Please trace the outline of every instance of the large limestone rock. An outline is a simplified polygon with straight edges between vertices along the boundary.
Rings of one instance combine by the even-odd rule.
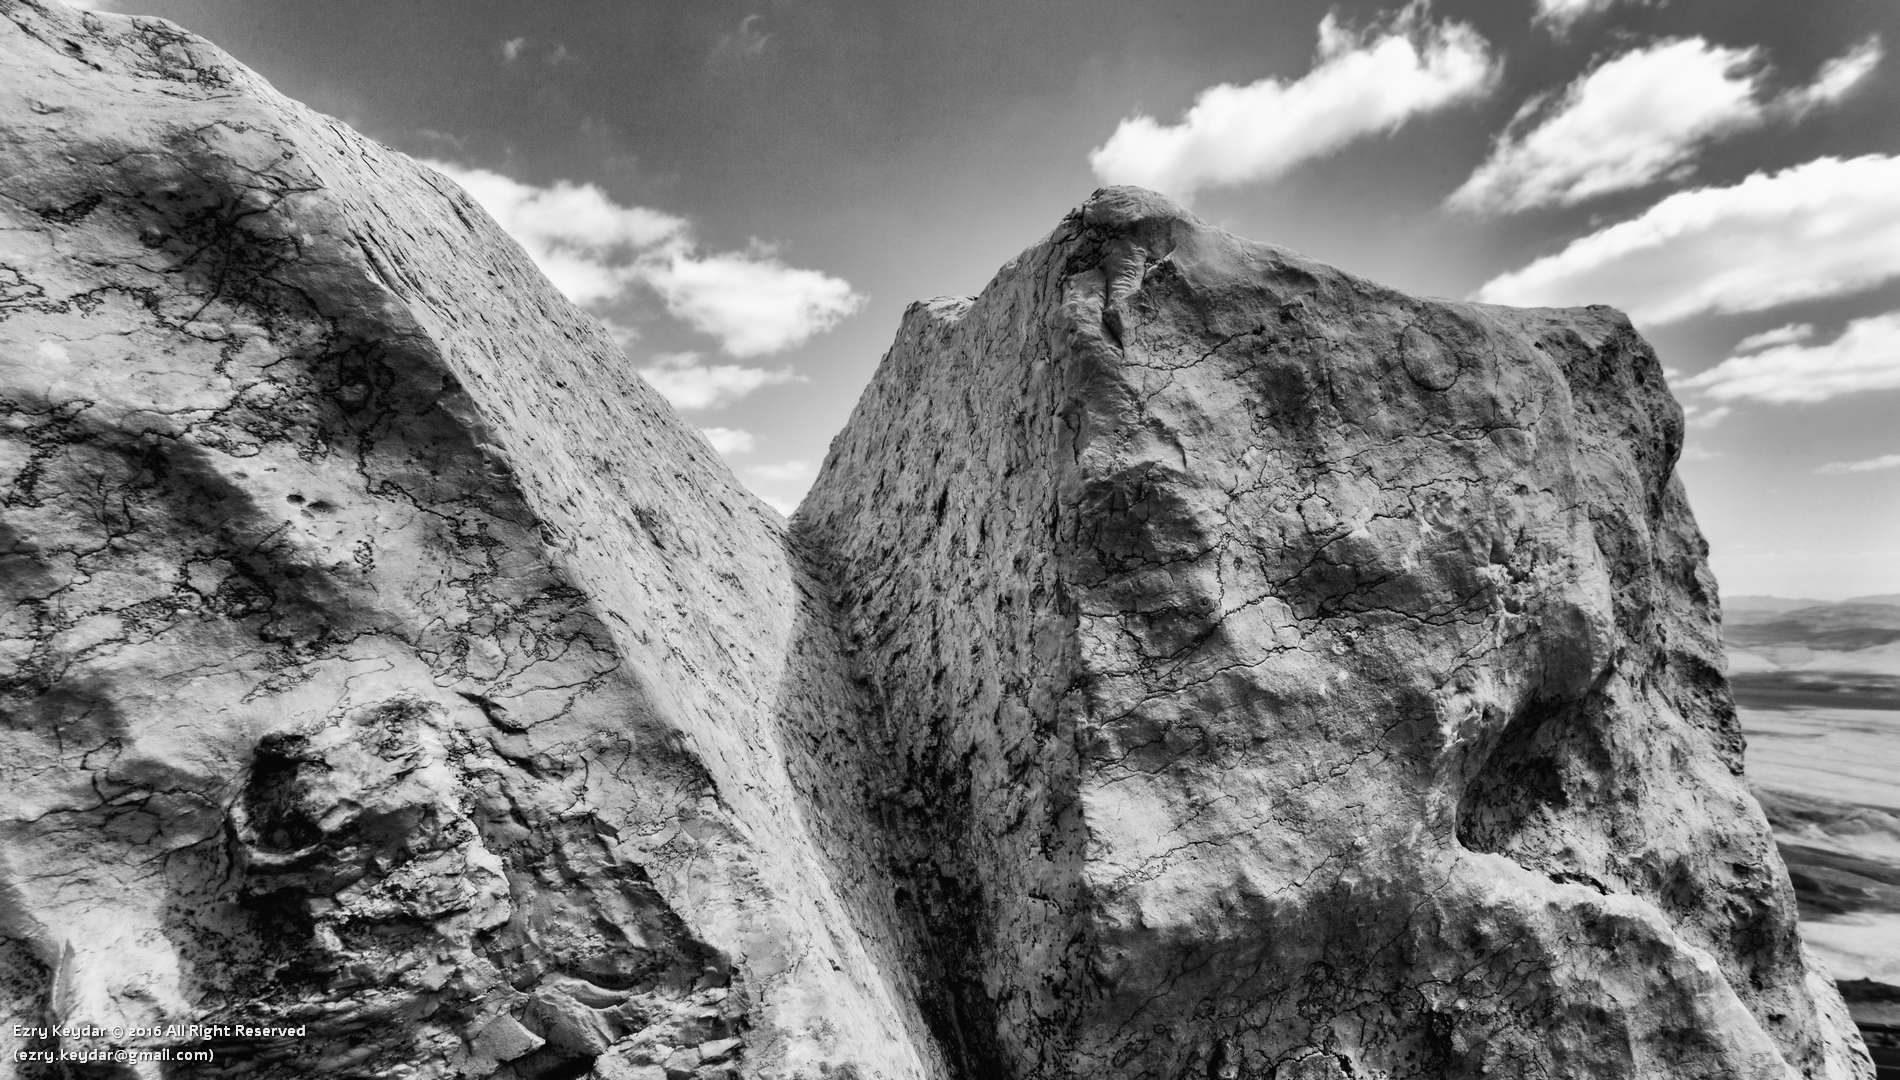
[[[443,178],[282,97],[220,52],[166,23],[0,0],[0,953],[0,1076],[786,1078],[1858,1077],[1869,1073],[1833,989],[1803,955],[1785,875],[1745,790],[1700,542],[1671,474],[1681,426],[1647,347],[1609,311],[1523,312],[1415,300],[1209,228],[1147,194],[1102,192],[974,299],[916,306],[790,534],[479,210]]]
[[[1144,191],[1102,191],[972,299],[916,304],[798,516],[804,534],[830,555],[852,644],[904,773],[899,875],[933,945],[926,1015],[967,1076],[1836,1078],[1871,1074],[1833,988],[1803,952],[1791,892],[1761,812],[1742,784],[1742,741],[1723,678],[1705,550],[1673,473],[1683,428],[1654,356],[1621,315],[1606,309],[1526,311],[1413,299],[1272,247],[1231,238]]]

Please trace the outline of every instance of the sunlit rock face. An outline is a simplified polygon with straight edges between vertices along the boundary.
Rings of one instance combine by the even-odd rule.
[[[1144,192],[1101,192],[973,300],[917,305],[789,533],[468,198],[438,175],[283,97],[213,47],[161,21],[0,0],[0,914],[0,1076],[784,1078],[1853,1077],[1868,1071],[1831,986],[1804,959],[1785,876],[1740,779],[1741,747],[1721,675],[1703,550],[1672,473],[1681,424],[1648,348],[1610,311],[1522,312],[1416,300],[1211,229]]]
[[[554,292],[515,244],[444,178],[281,96],[215,48],[161,21],[0,2],[0,614],[0,1075],[67,1076],[14,1053],[110,1047],[108,1037],[13,1038],[11,1024],[141,1028],[190,1023],[306,1028],[295,1037],[128,1037],[116,1043],[215,1051],[213,1064],[88,1064],[102,1075],[493,1076],[943,1076],[913,995],[863,791],[880,789],[853,685],[778,516],[741,489],[705,442],[637,378],[606,332]]]
[[[968,1075],[1182,1077],[1825,1077],[1869,1074],[1834,990],[1803,954],[1787,877],[1742,777],[1742,743],[1722,676],[1705,550],[1673,473],[1682,425],[1651,350],[1613,310],[1524,311],[1411,298],[1272,247],[1234,239],[1141,190],[1102,191],[971,299],[915,305],[797,519],[834,574],[849,637],[901,766],[904,903],[935,943],[927,1014]]]

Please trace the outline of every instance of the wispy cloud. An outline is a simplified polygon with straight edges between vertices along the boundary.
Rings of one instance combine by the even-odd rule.
[[[1734,313],[1764,310],[1789,303],[1858,293],[1900,276],[1900,156],[1870,155],[1851,159],[1824,157],[1777,172],[1755,174],[1732,186],[1693,189],[1670,195],[1637,217],[1582,236],[1558,252],[1487,281],[1475,294],[1482,301],[1531,306],[1607,303],[1621,307],[1640,323],[1666,323],[1709,312]]]
[[[789,367],[771,369],[731,364],[707,364],[699,353],[689,352],[660,353],[638,372],[677,408],[689,411],[715,409],[731,403],[763,387],[803,380]]]
[[[1699,38],[1666,40],[1610,58],[1576,79],[1558,94],[1533,99],[1523,107],[1474,173],[1448,198],[1449,205],[1469,212],[1514,212],[1542,206],[1571,205],[1598,196],[1688,177],[1702,148],[1709,143],[1765,124],[1775,117],[1792,117],[1847,96],[1874,70],[1882,53],[1876,39],[1829,63],[1813,83],[1777,97],[1768,90],[1768,69],[1760,49],[1721,47]]]
[[[1741,339],[1734,347],[1734,352],[1738,354],[1777,345],[1783,345],[1807,340],[1815,334],[1815,327],[1809,323],[1788,323]]]
[[[1728,406],[1705,407],[1694,404],[1684,404],[1685,423],[1692,429],[1706,430],[1715,426],[1732,414],[1734,410]]]
[[[1722,401],[1752,400],[1771,403],[1813,403],[1858,393],[1900,389],[1900,311],[1850,321],[1833,341],[1812,344],[1794,343],[1774,345],[1746,355],[1732,356],[1714,367],[1680,382],[1680,386]]]
[[[763,30],[763,16],[758,13],[751,13],[743,17],[733,31],[720,35],[714,46],[712,58],[715,62],[743,60],[761,56],[767,50],[773,35]]]
[[[858,310],[864,300],[845,280],[819,271],[791,266],[757,241],[744,251],[708,252],[699,247],[688,219],[655,209],[619,204],[596,185],[563,181],[533,186],[489,170],[433,160],[427,163],[458,183],[524,247],[553,283],[577,303],[597,306],[639,289],[652,289],[673,316],[718,340],[725,352],[737,357],[754,357],[795,347]]]
[[[1818,473],[1832,475],[1851,474],[1900,469],[1900,452],[1852,462],[1831,462],[1816,468]]]
[[[1358,139],[1395,130],[1413,118],[1481,97],[1494,84],[1498,65],[1487,42],[1467,23],[1430,21],[1425,3],[1415,1],[1385,23],[1358,30],[1347,27],[1331,12],[1320,22],[1317,56],[1310,71],[1294,81],[1267,78],[1245,85],[1219,84],[1203,90],[1179,122],[1165,125],[1147,114],[1125,118],[1106,142],[1089,154],[1091,167],[1102,182],[1143,185],[1186,200],[1203,188],[1271,180],[1307,160],[1327,155]]]
[[[504,40],[501,44],[500,49],[504,62],[511,63],[517,61],[528,43],[528,39],[524,37],[515,37]]]
[[[1814,81],[1806,87],[1792,92],[1784,99],[1784,105],[1798,115],[1839,102],[1856,91],[1878,66],[1884,56],[1884,46],[1877,35],[1863,41],[1847,53],[1825,63]]]
[[[1559,33],[1565,32],[1580,19],[1606,11],[1620,2],[1642,2],[1642,0],[1535,0],[1534,22]]]

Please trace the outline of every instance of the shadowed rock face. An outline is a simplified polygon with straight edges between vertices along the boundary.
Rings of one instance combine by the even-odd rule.
[[[1416,300],[1210,229],[1145,192],[1103,191],[972,300],[916,305],[789,535],[465,195],[433,173],[282,97],[220,52],[163,22],[0,1],[0,780],[0,1054],[20,1076],[1179,1078],[1559,1076],[1836,1078],[1867,1073],[1832,986],[1804,959],[1786,879],[1741,771],[1701,544],[1672,473],[1681,423],[1646,345],[1611,311],[1522,312]],[[211,1064],[19,1062],[16,1050],[213,1049]],[[174,1024],[302,1026],[304,1034],[112,1035]],[[16,1038],[13,1026],[97,1026],[103,1034]]]

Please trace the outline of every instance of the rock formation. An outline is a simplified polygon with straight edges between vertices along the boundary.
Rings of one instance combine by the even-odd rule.
[[[1145,192],[1102,191],[971,299],[916,305],[791,529],[757,502],[472,201],[436,174],[284,98],[213,47],[163,22],[0,0],[0,612],[0,1068],[22,1076],[786,1078],[1859,1077],[1870,1073],[1833,988],[1802,950],[1786,875],[1746,790],[1701,543],[1672,472],[1682,425],[1650,350],[1613,311],[1519,311],[1414,299],[1209,227]]]

